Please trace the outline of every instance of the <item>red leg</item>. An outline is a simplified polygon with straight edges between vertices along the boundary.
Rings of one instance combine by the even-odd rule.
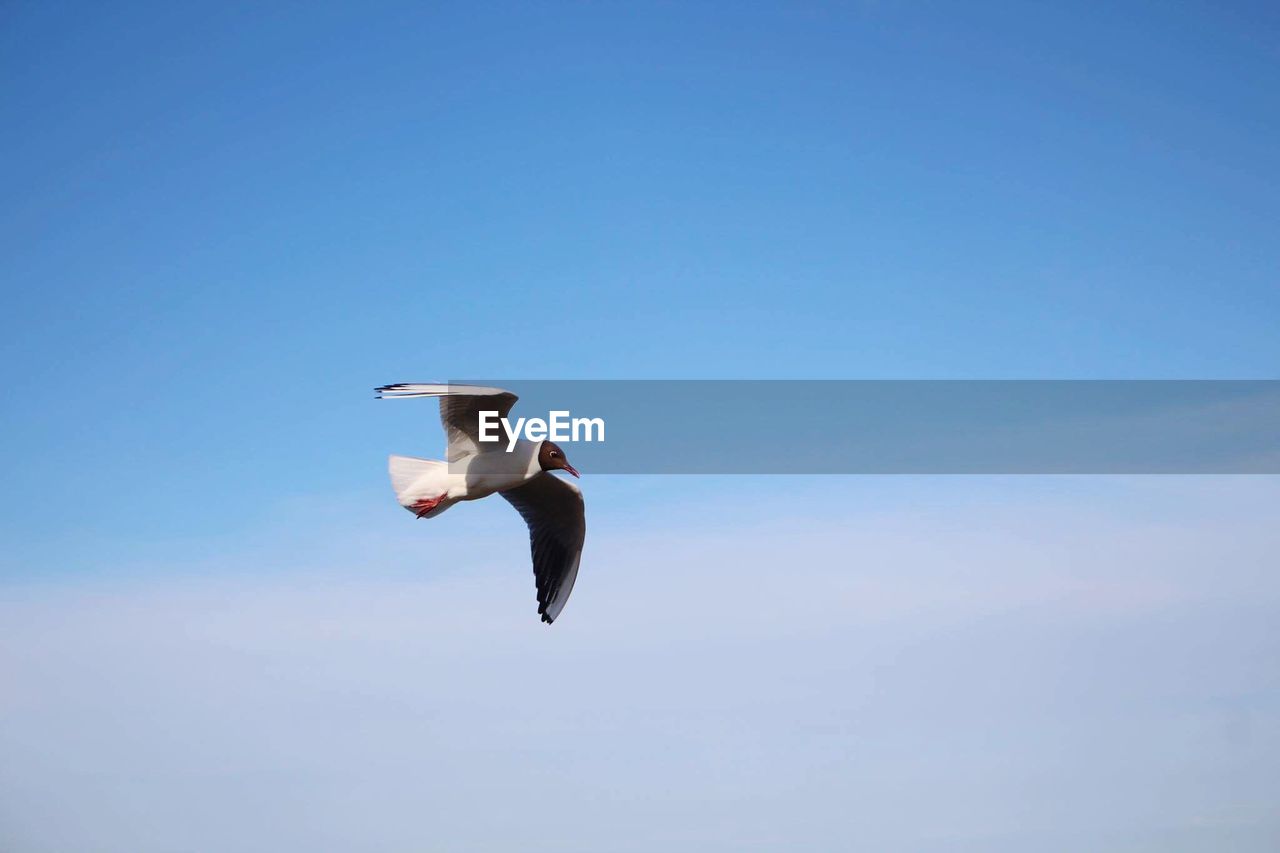
[[[422,518],[440,505],[446,497],[446,495],[441,495],[434,498],[418,500],[409,507],[415,514],[418,518]]]

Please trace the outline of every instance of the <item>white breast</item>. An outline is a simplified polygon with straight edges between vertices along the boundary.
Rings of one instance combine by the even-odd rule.
[[[449,492],[449,497],[461,500],[473,500],[523,485],[542,471],[537,457],[542,442],[519,440],[510,453],[506,452],[505,445],[460,459],[449,466],[453,484]]]

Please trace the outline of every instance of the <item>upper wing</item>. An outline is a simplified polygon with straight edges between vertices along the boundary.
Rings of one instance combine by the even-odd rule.
[[[496,411],[499,417],[506,418],[518,397],[505,389],[482,386],[439,384],[393,384],[379,387],[375,389],[381,399],[428,397],[440,397],[441,420],[446,432],[447,444],[447,462],[454,462],[468,455],[492,449],[501,449],[504,442],[482,443],[478,440],[479,412],[484,411]],[[499,438],[506,440],[499,428]]]
[[[524,485],[499,493],[516,508],[528,525],[539,607],[538,611],[544,622],[551,623],[558,617],[572,590],[578,570],[585,536],[585,509],[581,491],[572,483],[545,472]]]

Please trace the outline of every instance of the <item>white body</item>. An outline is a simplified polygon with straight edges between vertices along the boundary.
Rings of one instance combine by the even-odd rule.
[[[494,449],[467,455],[451,463],[395,455],[389,456],[389,472],[399,504],[412,512],[415,503],[444,495],[446,499],[422,517],[431,518],[440,514],[459,501],[475,500],[523,485],[542,473],[538,458],[541,443],[520,439],[511,452],[505,452],[505,445],[494,445]]]

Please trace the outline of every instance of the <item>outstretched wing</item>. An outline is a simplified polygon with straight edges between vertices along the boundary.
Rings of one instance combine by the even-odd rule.
[[[523,517],[529,528],[532,560],[537,589],[538,611],[544,622],[551,623],[558,617],[572,590],[578,570],[585,536],[585,507],[581,492],[574,484],[545,472],[523,485],[500,493]]]
[[[441,420],[446,432],[447,444],[447,462],[454,462],[466,456],[503,447],[503,441],[481,443],[478,438],[479,416],[481,411],[496,411],[501,418],[506,418],[517,399],[516,395],[504,389],[482,386],[447,384],[411,384],[383,385],[375,389],[381,399],[391,399],[427,397],[440,397]],[[500,438],[505,439],[499,430]]]

